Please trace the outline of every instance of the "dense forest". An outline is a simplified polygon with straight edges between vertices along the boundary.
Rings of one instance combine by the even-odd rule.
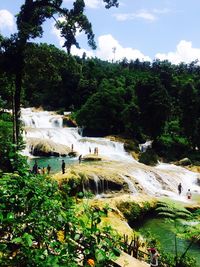
[[[82,197],[87,199],[92,196],[87,192],[78,194],[74,197],[73,187],[63,180],[62,184],[57,182],[47,175],[33,174],[29,169],[26,158],[19,154],[24,145],[21,134],[24,126],[20,124],[20,107],[41,107],[48,110],[54,110],[62,114],[66,111],[72,111],[71,115],[78,125],[84,127],[84,135],[95,136],[118,135],[133,141],[133,145],[153,139],[153,147],[149,155],[153,157],[158,155],[165,160],[176,160],[187,156],[197,165],[200,161],[199,149],[200,111],[200,67],[198,63],[174,65],[167,61],[140,62],[139,60],[131,61],[127,60],[108,62],[95,58],[87,58],[86,53],[80,58],[70,54],[71,46],[80,47],[76,39],[77,30],[82,31],[86,34],[89,47],[96,48],[92,26],[84,12],[85,0],[74,0],[71,10],[63,6],[63,0],[25,0],[17,16],[17,32],[8,38],[0,35],[0,223],[0,266],[47,266],[93,267],[116,266],[113,262],[119,255],[121,250],[126,250],[120,236],[109,225],[104,227],[100,226],[102,218],[107,216],[110,207],[100,208],[96,206],[79,205]],[[32,43],[34,38],[43,36],[43,23],[47,20],[56,16],[65,18],[64,22],[56,21],[55,26],[60,32],[65,41],[64,45],[67,52],[60,50],[52,45]],[[185,256],[194,240],[199,240],[199,233],[194,232],[188,237],[191,241],[186,251],[181,255],[166,255],[162,253],[162,262],[160,266],[170,266],[183,267],[194,266],[193,260]],[[118,0],[102,0],[106,8],[118,7]],[[143,217],[139,214],[138,206],[133,205],[131,209],[132,219],[136,214],[139,222]],[[152,239],[146,240],[146,246],[150,248]],[[177,211],[169,207],[170,211],[176,216]]]
[[[197,61],[188,65],[183,63],[174,65],[167,61],[141,62],[138,59],[130,62],[125,59],[119,62],[108,62],[95,58],[89,59],[83,54],[82,58],[69,55],[52,45],[42,44],[28,44],[25,52],[25,61],[22,88],[23,95],[21,103],[23,107],[35,106],[50,110],[56,110],[60,112],[71,110],[78,124],[84,127],[84,135],[102,136],[114,134],[125,136],[133,139],[137,142],[143,142],[147,140],[154,140],[153,147],[159,156],[172,160],[190,155],[194,160],[198,160],[198,150],[200,146],[199,134],[200,128],[200,67]],[[1,98],[1,108],[12,108],[14,88],[14,77],[7,70],[7,59],[5,58],[0,61],[1,72],[0,76]]]

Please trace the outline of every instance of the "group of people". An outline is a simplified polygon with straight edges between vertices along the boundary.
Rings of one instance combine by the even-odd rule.
[[[39,167],[37,162],[35,159],[35,162],[31,171],[33,174],[48,174],[49,176],[51,169],[51,165],[50,167],[49,163],[45,169],[44,165],[41,169],[40,165]]]
[[[190,199],[192,198],[192,194],[190,189],[189,188],[186,194],[187,198]],[[178,192],[180,196],[182,192],[182,190],[183,188],[181,183],[179,183],[178,186]]]

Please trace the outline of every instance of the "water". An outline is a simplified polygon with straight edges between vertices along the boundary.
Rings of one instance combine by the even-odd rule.
[[[191,190],[193,195],[200,195],[200,186],[197,185],[197,178],[200,178],[199,174],[189,171],[184,168],[170,164],[159,164],[155,167],[147,166],[134,160],[130,154],[125,151],[123,143],[111,141],[105,138],[82,137],[78,128],[63,127],[63,117],[52,112],[42,111],[36,111],[30,108],[26,109],[22,109],[21,115],[21,119],[25,126],[23,136],[26,143],[26,148],[23,153],[29,157],[30,165],[32,167],[35,159],[30,152],[32,147],[38,140],[42,142],[53,142],[67,147],[69,152],[73,144],[73,150],[77,152],[77,157],[75,158],[63,157],[37,158],[37,161],[40,167],[46,167],[49,163],[52,168],[52,172],[57,172],[61,170],[61,162],[64,158],[66,165],[77,164],[78,162],[78,156],[82,154],[83,157],[91,152],[93,154],[95,148],[98,146],[99,156],[103,159],[116,162],[116,164],[122,166],[120,170],[116,169],[116,171],[123,179],[127,183],[129,190],[132,194],[138,194],[136,186],[138,183],[143,193],[160,197],[161,196],[166,196],[181,201],[187,202],[186,193],[189,187]],[[182,183],[184,189],[180,197],[177,193],[177,188],[179,183]],[[97,183],[97,195],[99,188],[99,183]],[[94,179],[97,181],[98,177]]]
[[[51,173],[56,173],[61,171],[61,168],[62,160],[64,160],[66,164],[66,168],[70,166],[78,163],[78,159],[74,158],[64,157],[42,157],[38,158],[34,157],[36,158],[29,158],[28,161],[30,168],[31,169],[32,169],[36,159],[38,166],[42,169],[44,167],[46,168],[48,164],[51,166]]]
[[[175,229],[174,227],[174,223],[160,218],[152,218],[154,219],[149,219],[143,223],[144,224],[137,229],[140,233],[144,234],[148,232],[154,237],[155,237],[160,244],[161,248],[166,252],[175,253],[174,238]],[[196,244],[193,244],[191,248],[189,250],[187,255],[191,256],[195,258],[197,263],[196,266],[200,267],[200,246]],[[178,252],[179,253],[183,253],[187,247],[189,243],[189,241],[183,239],[177,238]]]

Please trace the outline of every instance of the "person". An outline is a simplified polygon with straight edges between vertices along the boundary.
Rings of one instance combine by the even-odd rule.
[[[82,159],[82,155],[80,155],[78,159],[79,159],[79,164],[80,164]]]
[[[157,248],[151,248],[147,250],[150,252],[150,267],[157,267],[158,265],[158,259],[159,255],[157,250],[155,249]]]
[[[43,175],[46,174],[46,170],[44,166],[42,168],[42,173]]]
[[[91,155],[91,148],[89,146],[89,152]]]
[[[51,169],[51,167],[48,163],[47,169],[47,173],[49,176]]]
[[[72,143],[71,148],[71,152],[73,152],[73,149],[74,147]]]
[[[181,194],[182,190],[182,184],[180,182],[178,185],[178,190],[179,196]]]
[[[65,172],[65,163],[63,159],[62,161],[62,174],[66,173]]]
[[[32,170],[33,174],[38,174],[38,165],[36,160],[35,159],[35,163]]]
[[[38,174],[42,174],[42,171],[40,165],[38,168]]]
[[[191,199],[192,195],[190,190],[189,188],[186,194],[188,199]]]

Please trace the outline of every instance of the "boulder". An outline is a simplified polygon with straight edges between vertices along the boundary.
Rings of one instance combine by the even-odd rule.
[[[78,155],[79,154],[75,151],[70,151],[68,154],[69,157],[77,157]]]
[[[52,141],[47,139],[34,138],[30,138],[27,140],[29,145],[30,151],[31,154],[35,156],[43,156],[47,157],[52,156],[67,156],[70,151],[70,148],[64,145],[60,144],[58,144]]]
[[[192,163],[190,159],[188,158],[184,158],[178,161],[178,165],[185,166],[191,165]]]
[[[87,154],[89,155],[86,155],[82,157],[82,161],[100,161],[103,159],[97,155],[91,154]]]
[[[66,115],[64,116],[63,117],[63,126],[66,127],[77,127],[77,125],[75,121],[69,116],[71,115]]]

